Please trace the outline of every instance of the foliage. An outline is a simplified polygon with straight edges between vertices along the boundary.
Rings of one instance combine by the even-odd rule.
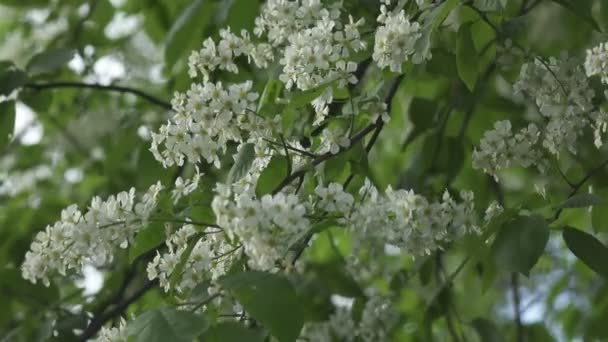
[[[0,304],[0,341],[457,341],[608,341],[608,268],[607,151],[604,143],[608,119],[608,6],[603,0],[400,0],[274,0],[76,1],[0,0]]]

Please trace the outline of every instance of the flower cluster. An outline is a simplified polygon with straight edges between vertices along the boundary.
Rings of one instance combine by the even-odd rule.
[[[29,191],[35,188],[38,183],[44,180],[49,179],[52,175],[52,171],[50,167],[45,165],[41,165],[26,170],[4,175],[0,174],[0,196],[5,196],[13,197],[21,193]]]
[[[225,274],[236,257],[239,246],[233,246],[227,243],[220,229],[210,227],[198,232],[192,225],[185,225],[166,239],[167,252],[163,254],[158,253],[154,259],[147,265],[147,273],[150,280],[157,279],[166,292],[171,289],[171,278],[177,279],[174,285],[177,292],[182,293],[193,289],[206,280],[213,281]],[[183,258],[184,253],[189,253],[181,270],[182,274],[176,275],[172,274],[177,270],[177,266]],[[194,244],[192,248],[188,248],[190,244]]]
[[[389,299],[378,295],[372,295],[366,302],[361,313],[361,317],[358,322],[353,319],[352,307],[337,307],[334,312],[327,321],[305,324],[300,337],[312,341],[331,342],[336,338],[340,341],[363,341],[367,342],[378,341],[385,341],[389,338],[388,333],[397,322],[397,317],[394,309]]]
[[[493,130],[486,131],[480,143],[479,149],[476,148],[473,153],[472,160],[474,169],[480,169],[491,175],[496,176],[497,171],[508,167],[517,165],[525,167],[529,167],[535,165],[542,171],[545,167],[545,163],[542,152],[538,143],[541,134],[535,124],[530,124],[515,134],[512,133],[511,121],[506,120],[496,122]]]
[[[337,4],[325,9],[320,0],[298,0],[294,1],[284,0],[267,0],[262,8],[260,16],[256,18],[255,23],[254,33],[258,36],[266,35],[268,41],[275,47],[284,44],[290,36],[314,24],[323,17],[327,17],[335,20],[340,17],[340,6]]]
[[[231,32],[229,28],[220,30],[220,39],[217,43],[211,38],[207,38],[203,43],[202,48],[198,51],[193,51],[189,58],[189,75],[194,78],[200,73],[207,82],[209,78],[209,73],[218,69],[234,73],[238,73],[238,68],[233,60],[240,56],[245,56],[257,66],[261,68],[267,68],[268,64],[274,58],[271,46],[265,43],[255,44],[252,42],[247,31],[243,30],[240,37]]]
[[[410,22],[403,10],[397,12],[388,10],[387,6],[383,4],[381,7],[381,13],[377,20],[381,25],[376,29],[374,48],[372,58],[377,63],[380,68],[384,68],[389,67],[391,71],[400,73],[402,64],[411,58],[415,63],[419,63],[428,57],[419,54],[415,48],[417,40],[422,36],[420,25],[416,22]]]
[[[175,204],[183,197],[188,195],[195,191],[198,187],[200,180],[201,175],[199,171],[198,167],[196,167],[196,172],[194,176],[190,179],[182,179],[181,176],[176,179],[174,188],[171,192],[171,196]]]
[[[476,215],[474,211],[473,193],[464,191],[460,195],[463,201],[459,203],[454,200],[446,190],[440,202],[432,202],[410,190],[394,190],[389,186],[384,194],[380,194],[374,186],[367,182],[360,190],[361,202],[347,218],[348,227],[355,237],[354,242],[355,248],[369,249],[367,245],[371,239],[376,239],[382,247],[387,244],[392,245],[414,256],[428,254],[441,247],[441,243],[460,237],[468,233],[475,233],[480,230],[475,221]]]
[[[108,328],[103,326],[94,342],[128,342],[128,333],[126,325],[126,321],[122,317],[118,327],[112,327]]]
[[[212,208],[216,216],[218,225],[222,227],[231,239],[237,237],[249,259],[249,266],[254,269],[265,270],[271,270],[276,268],[276,263],[284,259],[290,247],[299,240],[309,227],[309,222],[305,215],[306,208],[296,195],[280,193],[273,195],[265,195],[258,199],[253,191],[254,187],[238,184],[230,186],[221,184],[217,184],[215,197],[212,203]]]
[[[219,168],[219,151],[225,152],[227,142],[232,141],[241,142],[249,137],[245,136],[246,132],[258,134],[265,134],[263,129],[252,130],[251,127],[262,128],[265,120],[255,114],[257,93],[251,91],[252,83],[248,81],[240,84],[234,84],[225,88],[221,82],[215,83],[193,84],[187,94],[177,93],[173,99],[172,104],[175,114],[168,123],[162,126],[158,133],[153,133],[151,150],[157,160],[167,167],[177,164],[182,166],[186,159],[193,164],[197,163],[203,159]],[[159,148],[164,144],[164,149]]]
[[[102,265],[112,260],[114,249],[118,246],[125,249],[136,233],[144,224],[156,207],[158,196],[163,187],[158,183],[149,188],[138,200],[134,189],[111,196],[104,201],[98,197],[93,198],[87,211],[83,213],[74,204],[61,211],[61,220],[39,232],[26,255],[22,268],[23,277],[35,283],[39,279],[48,286],[50,274],[54,271],[64,276],[69,269],[80,270],[84,264]]]
[[[602,43],[597,46],[591,49],[587,50],[584,66],[586,74],[590,77],[592,76],[599,75],[603,84],[608,84],[608,43]]]
[[[522,67],[518,81],[514,85],[515,93],[523,93],[533,99],[540,113],[547,121],[543,130],[543,147],[553,154],[557,154],[564,149],[576,154],[576,139],[582,134],[582,130],[589,124],[588,112],[592,110],[592,99],[595,93],[589,86],[588,81],[583,69],[574,58],[563,57],[560,59],[552,58],[547,61],[537,58],[534,63],[527,63]]]
[[[315,188],[315,195],[319,197],[315,207],[329,213],[338,213],[344,216],[348,215],[353,208],[354,202],[354,197],[350,194],[344,191],[342,185],[335,183],[331,183],[326,187],[319,185]]]

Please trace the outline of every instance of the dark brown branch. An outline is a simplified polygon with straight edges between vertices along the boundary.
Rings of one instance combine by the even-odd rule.
[[[79,337],[79,341],[85,342],[95,336],[105,323],[116,317],[121,315],[128,307],[130,305],[139,299],[151,289],[157,285],[157,280],[147,280],[142,287],[137,290],[127,297],[122,300],[117,302],[115,306],[110,310],[94,318],[93,319],[88,326]]]
[[[132,94],[160,107],[167,110],[172,110],[172,107],[170,103],[151,95],[141,90],[125,86],[109,85],[103,85],[95,83],[88,83],[72,81],[54,81],[56,82],[36,83],[28,83],[23,86],[26,88],[40,91],[42,90],[62,88],[83,88],[114,92]]]
[[[516,326],[516,342],[524,342],[524,334],[522,322],[521,317],[521,301],[519,289],[519,277],[517,273],[513,273],[511,276],[511,287],[513,299],[514,318]]]

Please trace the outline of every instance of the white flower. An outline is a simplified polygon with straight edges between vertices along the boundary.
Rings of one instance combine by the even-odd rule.
[[[585,71],[587,76],[592,76],[599,75],[601,78],[601,82],[608,85],[608,43],[600,43],[599,45],[591,49],[587,50],[586,55],[586,59],[584,65]]]
[[[403,10],[396,12],[390,12],[385,5],[381,5],[381,13],[377,20],[381,25],[376,29],[374,47],[372,57],[381,69],[388,67],[394,72],[401,72],[401,65],[416,54],[415,45],[417,41],[422,35],[420,25],[416,22],[410,22]],[[416,55],[415,62],[422,62],[423,58]]]
[[[74,204],[61,211],[61,220],[47,227],[44,232],[39,232],[26,255],[21,268],[23,277],[35,283],[39,279],[48,286],[50,276],[55,272],[64,275],[69,269],[79,273],[85,264],[102,265],[112,260],[114,251],[117,247],[126,248],[135,235],[143,226],[151,213],[156,207],[158,194],[162,189],[162,185],[158,183],[150,187],[147,192],[136,199],[135,189],[110,196],[104,202],[99,196],[92,199],[89,209],[83,213]]]
[[[128,332],[126,326],[126,321],[121,316],[120,322],[118,327],[114,327],[108,328],[106,327],[102,327],[97,336],[95,342],[128,342]]]

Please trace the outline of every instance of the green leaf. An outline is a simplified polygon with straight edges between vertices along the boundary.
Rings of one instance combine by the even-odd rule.
[[[303,323],[303,310],[293,287],[287,279],[280,275],[256,271],[247,271],[225,277],[220,280],[221,285],[232,294],[249,314],[263,325],[274,336],[281,342],[294,341],[299,336]]]
[[[27,81],[27,75],[22,71],[16,68],[10,63],[4,62],[0,62],[0,96],[4,95],[7,96],[13,92],[13,90],[17,89],[23,86]]]
[[[504,225],[498,234],[492,246],[492,254],[497,266],[508,272],[519,272],[527,276],[529,271],[536,263],[542,254],[549,238],[549,229],[543,217],[535,215],[529,216],[520,216]]]
[[[598,17],[599,24],[605,32],[608,31],[608,2],[604,1],[600,1],[599,4],[599,8],[598,13],[599,19]]]
[[[571,11],[582,19],[590,25],[594,29],[598,31],[602,31],[601,30],[597,23],[593,18],[591,14],[592,12],[593,0],[551,0],[558,4]]]
[[[409,107],[409,114],[410,120],[414,126],[417,131],[424,131],[431,128],[435,126],[435,117],[437,110],[437,102],[421,98],[414,98],[411,103]]]
[[[224,1],[229,8],[226,21],[223,26],[231,27],[232,32],[240,35],[240,31],[244,29],[249,30],[253,28],[256,16],[258,15],[260,4],[258,0],[226,0]]]
[[[14,129],[15,123],[15,102],[13,101],[0,102],[0,151],[4,150],[10,141]]]
[[[477,9],[481,11],[487,12],[492,11],[500,11],[504,10],[504,8],[501,0],[474,0],[474,2],[473,6]]]
[[[40,53],[33,56],[28,63],[26,69],[30,75],[38,75],[53,72],[64,66],[74,57],[75,52],[73,49],[61,48],[56,49],[51,49]]]
[[[147,225],[144,229],[139,232],[135,238],[133,245],[129,250],[129,262],[132,263],[138,257],[153,249],[161,244],[165,239],[165,235],[163,225],[159,223],[152,223]]]
[[[194,248],[198,241],[202,236],[198,236],[188,243],[187,247],[182,254],[178,263],[175,267],[170,276],[170,285],[171,289],[175,289],[176,284],[179,282],[183,273],[186,264],[191,255]]]
[[[459,0],[449,0],[441,4],[434,13],[434,17],[432,21],[432,31],[434,31],[439,28],[439,27],[444,21],[448,16],[455,6],[459,4]]]
[[[458,74],[469,90],[473,92],[477,81],[479,60],[472,38],[470,28],[470,24],[466,24],[461,26],[458,32],[456,46],[456,58]]]
[[[202,0],[194,0],[180,13],[178,17],[173,23],[168,33],[165,42],[165,60],[169,68],[172,68],[185,52],[193,49],[195,42],[198,44],[202,38],[202,34],[207,27],[210,19],[213,14],[213,3]]]
[[[145,312],[128,324],[128,336],[132,338],[134,342],[191,342],[208,328],[208,324],[202,316],[186,311],[177,310],[170,307],[162,307]]]
[[[247,175],[252,164],[255,159],[255,153],[254,144],[250,143],[245,143],[241,148],[237,155],[235,162],[231,168],[228,174],[227,179],[228,184],[232,184]]]
[[[289,103],[288,107],[297,109],[305,106],[309,104],[318,97],[329,87],[333,85],[334,81],[330,81],[322,84],[309,90],[296,92],[291,94],[289,98]]]
[[[211,327],[203,336],[202,340],[206,342],[263,342],[264,338],[261,332],[251,329],[249,329],[238,323],[234,322],[223,322]]]
[[[0,0],[0,4],[12,7],[45,7],[49,5],[48,0]]]
[[[576,228],[566,227],[563,232],[562,236],[567,246],[577,258],[594,271],[604,277],[608,278],[608,263],[605,262],[608,260],[608,248],[593,236]]]
[[[282,180],[288,176],[288,166],[289,160],[284,156],[277,155],[273,156],[268,165],[261,173],[258,179],[256,186],[256,194],[259,198],[266,194],[271,193],[282,181]]]
[[[564,208],[582,208],[592,206],[599,205],[603,203],[602,199],[598,196],[594,194],[588,193],[580,193],[582,194],[577,194],[567,199],[562,206]]]
[[[276,102],[277,98],[280,96],[283,89],[283,83],[277,80],[271,79],[266,84],[258,103],[257,112],[262,116],[273,118],[276,115],[280,113],[279,106]]]
[[[473,326],[480,338],[481,342],[503,342],[504,340],[502,336],[498,330],[493,322],[484,318],[477,318],[472,321]]]
[[[608,204],[597,205],[592,207],[591,212],[592,212],[591,219],[593,230],[596,232],[603,232],[608,231]]]

